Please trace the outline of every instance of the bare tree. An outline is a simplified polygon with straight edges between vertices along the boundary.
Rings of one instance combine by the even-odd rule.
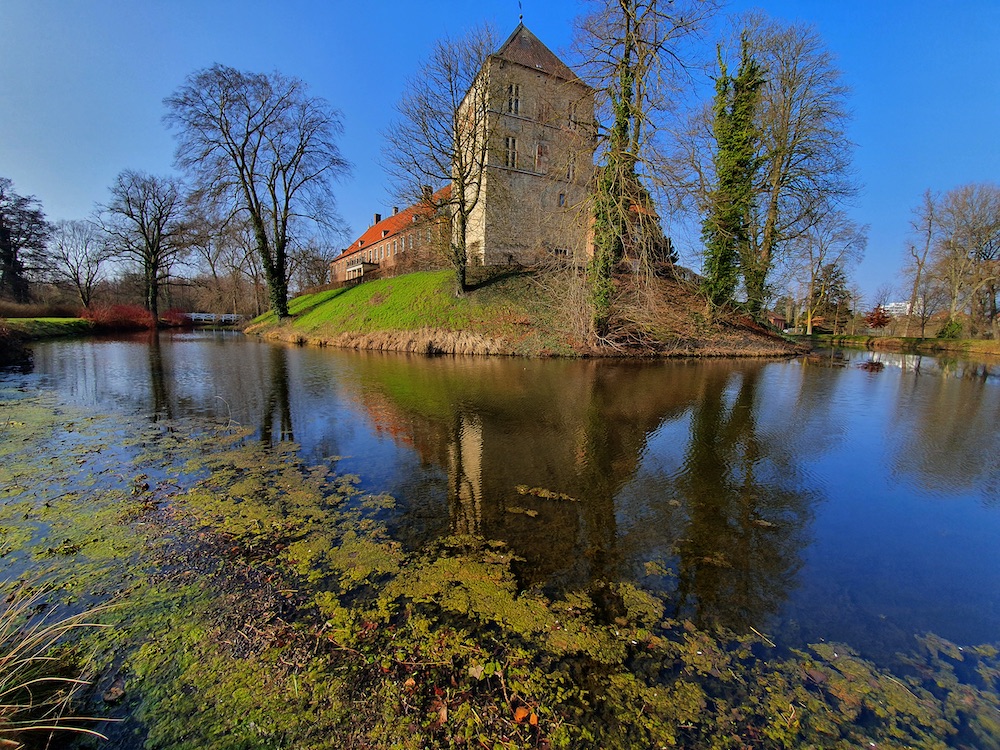
[[[951,190],[942,197],[937,210],[939,235],[932,254],[935,270],[944,281],[949,295],[949,318],[954,321],[960,308],[965,308],[984,330],[1000,338],[997,294],[1000,287],[1000,187],[992,184],[970,184]]]
[[[752,255],[743,261],[744,282],[750,309],[761,310],[769,297],[768,277],[783,246],[809,234],[829,213],[858,192],[850,171],[853,146],[846,136],[848,119],[847,89],[829,51],[814,28],[800,24],[785,26],[760,16],[750,16],[745,27],[753,56],[763,68],[764,82],[759,109],[761,145],[758,196],[753,213]]]
[[[288,315],[288,260],[295,223],[308,222],[320,227],[339,229],[341,224],[333,208],[332,182],[350,169],[335,140],[341,131],[340,115],[323,100],[309,95],[303,81],[276,73],[254,74],[218,64],[191,74],[179,89],[165,100],[168,111],[165,120],[177,133],[176,163],[193,177],[197,188],[228,213],[244,215],[253,229],[254,239],[268,287],[272,309],[282,318]]]
[[[49,276],[55,283],[71,287],[77,295],[85,309],[90,307],[96,285],[103,280],[103,270],[111,256],[111,247],[98,225],[91,221],[83,220],[65,220],[55,223],[49,244]]]
[[[203,202],[192,207],[192,258],[196,273],[191,281],[198,290],[197,299],[200,308],[212,311],[228,311],[235,314],[259,314],[262,310],[258,300],[255,268],[252,230],[237,217],[229,217],[228,221]]]
[[[46,220],[39,201],[33,196],[21,196],[16,192],[10,179],[0,177],[0,295],[8,296],[15,302],[26,303],[30,300],[29,279],[44,269],[45,263],[44,255],[51,227]]]
[[[697,40],[707,20],[715,13],[719,3],[694,0],[598,0],[580,21],[576,44],[587,77],[595,83],[599,96],[598,109],[609,128],[600,134],[600,160],[595,187],[595,252],[590,269],[594,311],[593,327],[598,337],[607,336],[613,297],[612,271],[630,249],[636,254],[641,265],[648,266],[663,234],[648,188],[642,184],[658,171],[651,166],[662,162],[662,152],[656,145],[662,117],[671,109],[674,92],[691,81],[689,71],[694,59],[691,43]],[[654,242],[629,243],[632,237],[651,238]],[[647,228],[634,226],[644,222],[656,224]]]
[[[916,312],[922,286],[925,281],[925,270],[932,247],[936,229],[936,198],[929,188],[924,194],[920,205],[914,210],[910,225],[918,239],[916,243],[909,244],[907,249],[910,260],[908,268],[909,274],[912,278],[912,283],[907,315],[902,335],[906,337],[909,332],[910,319]],[[926,322],[921,314],[921,335],[922,337]],[[927,305],[921,305],[923,310]]]
[[[328,283],[331,263],[340,251],[314,241],[295,249],[289,259],[290,278],[296,290],[300,293],[308,289],[322,286]]]
[[[174,178],[156,176],[133,170],[126,170],[120,173],[110,189],[112,200],[99,208],[99,219],[108,239],[109,247],[116,257],[135,263],[142,274],[144,305],[156,319],[161,285],[168,279],[172,264],[189,248],[189,229],[185,219],[185,199],[179,182]]]
[[[807,334],[812,335],[813,320],[823,307],[827,306],[831,298],[831,286],[840,282],[830,269],[839,269],[842,273],[849,263],[861,261],[867,242],[867,227],[858,225],[849,219],[841,212],[835,212],[827,215],[821,223],[814,224],[808,233],[799,235],[794,242],[796,261],[808,282],[804,308]],[[847,297],[846,280],[842,296]]]
[[[471,217],[483,200],[496,119],[490,108],[496,105],[500,82],[489,77],[484,70],[485,63],[500,43],[493,27],[483,25],[473,29],[462,37],[446,37],[437,41],[415,76],[408,80],[405,90],[396,107],[397,116],[386,132],[385,163],[400,192],[415,201],[432,201],[428,187],[451,184],[451,191],[437,192],[441,204],[434,207],[450,214],[453,230],[446,254],[456,276],[456,286],[459,294],[467,289],[468,243]]]

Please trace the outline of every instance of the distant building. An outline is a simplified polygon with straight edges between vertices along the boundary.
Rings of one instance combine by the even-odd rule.
[[[447,200],[451,187],[447,186],[433,194],[428,190],[424,200],[401,211],[394,209],[391,215],[383,219],[379,213],[374,215],[372,225],[330,264],[330,277],[333,282],[360,280],[367,274],[389,275],[433,262],[448,239],[451,230],[446,216],[441,215],[436,207]]]
[[[551,257],[585,260],[591,256],[591,210],[588,193],[594,170],[594,92],[521,23],[495,53],[487,58],[479,75],[489,83],[484,137],[490,140],[489,161],[481,198],[470,218],[467,236],[469,262],[486,265],[531,264]],[[449,185],[421,202],[384,218],[375,213],[373,224],[331,263],[331,279],[335,282],[355,281],[371,274],[386,275],[431,265],[441,265],[449,234],[449,218],[434,208],[447,202]]]
[[[906,316],[910,314],[910,304],[907,302],[890,302],[882,306],[885,312],[894,317]]]

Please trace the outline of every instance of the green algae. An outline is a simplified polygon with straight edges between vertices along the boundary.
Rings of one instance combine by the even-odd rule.
[[[72,412],[43,397],[5,401],[4,496],[0,511],[0,542],[7,571],[53,585],[52,606],[69,607],[112,601],[102,620],[113,627],[87,636],[102,666],[93,697],[95,712],[125,720],[113,728],[120,744],[154,748],[375,747],[683,747],[716,748],[997,747],[1000,743],[1000,663],[996,646],[961,647],[933,635],[921,636],[893,673],[866,660],[847,645],[821,643],[786,652],[761,636],[704,630],[669,617],[670,602],[631,583],[608,581],[555,599],[518,585],[517,559],[503,543],[471,537],[448,537],[420,550],[406,551],[377,519],[394,499],[360,492],[357,479],[303,462],[291,444],[271,448],[228,426],[144,424]],[[100,693],[117,679],[125,685],[121,703],[103,703]],[[663,565],[649,565],[650,576],[670,573]]]

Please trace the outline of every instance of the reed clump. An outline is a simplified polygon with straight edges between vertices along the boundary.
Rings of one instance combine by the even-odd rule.
[[[22,584],[7,588],[0,606],[0,749],[51,745],[52,739],[65,732],[90,735],[105,739],[103,735],[83,725],[98,719],[73,714],[73,709],[80,691],[90,683],[81,677],[80,656],[73,644],[73,635],[77,630],[101,627],[92,621],[93,610],[56,618],[40,613],[44,608],[44,591],[34,591]]]

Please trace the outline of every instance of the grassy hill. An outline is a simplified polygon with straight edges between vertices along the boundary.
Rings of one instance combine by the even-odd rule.
[[[479,279],[473,290],[458,298],[453,291],[453,275],[448,271],[414,273],[346,288],[325,290],[301,296],[290,302],[290,318],[280,322],[272,312],[253,321],[246,332],[269,338],[323,346],[426,353],[491,354],[534,356],[780,356],[796,353],[797,347],[744,317],[733,314],[707,320],[704,299],[683,282],[659,278],[640,283],[630,276],[618,279],[619,315],[613,324],[614,335],[598,344],[589,340],[586,290],[572,273],[512,271]]]

